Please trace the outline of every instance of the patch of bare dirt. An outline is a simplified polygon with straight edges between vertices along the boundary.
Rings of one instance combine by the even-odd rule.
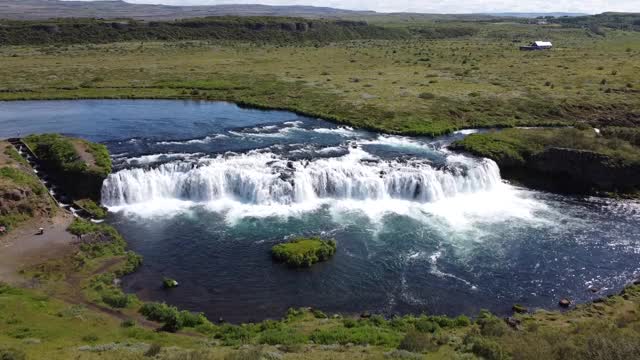
[[[51,218],[42,217],[29,220],[0,239],[0,280],[17,286],[23,285],[26,281],[20,274],[20,270],[27,267],[65,256],[73,251],[74,236],[65,230],[74,219],[70,214],[60,211],[58,215]],[[43,228],[45,233],[38,235],[39,228]]]

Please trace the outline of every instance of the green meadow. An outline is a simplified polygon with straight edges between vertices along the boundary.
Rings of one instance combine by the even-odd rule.
[[[448,25],[445,35],[455,28],[473,29],[466,35],[434,40],[432,35],[420,35],[420,29],[431,29],[429,23],[412,24],[413,37],[393,40],[349,40],[333,42],[291,41],[286,42],[207,40],[166,42],[142,41],[102,44],[65,44],[9,46],[0,47],[0,100],[99,98],[176,98],[231,101],[251,106],[292,110],[350,125],[393,133],[431,135],[466,127],[564,125],[585,122],[599,126],[636,126],[640,120],[640,78],[640,32],[609,29],[603,37],[586,29],[501,22],[454,22]],[[555,46],[552,51],[519,52],[519,46],[536,39],[552,40]],[[390,21],[386,27],[410,26]]]

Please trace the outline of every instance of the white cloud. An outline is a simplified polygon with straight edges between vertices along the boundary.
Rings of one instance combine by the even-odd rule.
[[[326,6],[344,9],[365,10],[373,10],[383,12],[400,12],[455,13],[502,12],[574,12],[599,13],[607,11],[640,12],[640,0],[396,0],[392,1],[386,0],[256,0],[126,0],[127,2],[145,4],[192,5],[239,4],[253,4],[257,3],[271,5],[303,5]]]

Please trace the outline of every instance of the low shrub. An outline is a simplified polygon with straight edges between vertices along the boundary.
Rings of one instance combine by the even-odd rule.
[[[142,305],[138,312],[149,320],[164,323],[164,330],[174,332],[184,327],[195,327],[209,322],[203,314],[199,313],[193,313],[185,310],[179,311],[176,307],[170,306],[164,303],[150,302]]]
[[[160,353],[162,349],[162,346],[156,343],[153,343],[144,354],[145,357],[154,357]]]
[[[90,199],[75,200],[75,204],[79,207],[87,211],[93,218],[98,219],[104,219],[107,215],[106,209],[102,207],[92,200]]]
[[[320,319],[325,319],[329,317],[325,314],[325,313],[320,310],[316,309],[313,309],[312,312],[315,318]]]
[[[472,340],[471,352],[476,355],[481,357],[487,360],[505,360],[509,359],[509,357],[504,350],[498,343],[493,340],[481,337],[477,337]]]
[[[0,360],[23,360],[27,359],[25,353],[21,350],[10,348],[0,348]]]
[[[431,334],[427,334],[414,330],[407,333],[399,344],[398,349],[403,350],[414,352],[420,352],[433,351],[437,349],[437,345],[434,340],[433,336]]]
[[[415,324],[415,329],[423,333],[433,333],[437,331],[440,327],[438,324],[430,319],[426,318],[420,318]]]
[[[292,329],[286,328],[281,328],[279,329],[271,329],[261,332],[259,339],[259,343],[263,344],[274,345],[290,345],[303,344],[307,342],[307,338],[303,334],[299,333]]]
[[[361,326],[348,329],[343,327],[336,327],[324,329],[317,329],[311,334],[310,338],[314,343],[327,345],[336,344],[345,345],[350,343],[360,345],[374,345],[394,347],[399,343],[401,336],[400,334],[391,330],[387,329],[368,326]]]
[[[497,317],[486,310],[482,310],[480,313],[476,322],[479,325],[481,334],[484,336],[498,337],[502,336],[509,330],[508,327],[503,320]]]
[[[125,308],[130,305],[133,301],[132,295],[125,294],[121,292],[115,292],[113,293],[109,293],[102,295],[102,301],[108,305],[114,308]]]
[[[240,326],[228,324],[219,327],[217,332],[214,337],[222,341],[222,345],[229,346],[236,346],[249,343],[251,339],[251,332],[244,326]]]

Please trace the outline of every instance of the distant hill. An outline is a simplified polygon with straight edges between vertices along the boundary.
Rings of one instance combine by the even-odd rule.
[[[16,20],[41,20],[53,18],[131,18],[141,20],[167,20],[213,16],[277,16],[315,18],[334,18],[372,15],[377,13],[371,11],[353,11],[324,7],[302,6],[235,5],[195,6],[178,6],[133,4],[118,0],[98,1],[89,2],[83,1],[36,0],[0,0],[0,18]]]
[[[484,15],[488,15],[500,17],[509,17],[526,18],[549,17],[569,17],[586,16],[590,14],[582,13],[558,12],[504,12],[502,13],[487,13]]]
[[[408,30],[371,25],[366,22],[336,19],[312,19],[285,17],[215,16],[204,18],[193,18],[168,21],[143,21],[128,19],[85,19],[11,20],[0,20],[0,45],[44,45],[51,44],[104,43],[126,41],[202,40],[220,40],[279,43],[306,42],[327,42],[362,39],[404,39],[412,36]],[[449,36],[447,33],[431,35]],[[456,36],[464,36],[456,32]]]
[[[274,6],[254,4],[250,5],[177,6],[128,3],[122,0],[78,1],[43,0],[0,0],[0,19],[21,20],[42,20],[54,18],[128,18],[140,20],[168,20],[214,16],[271,16],[315,18],[339,18],[358,19],[379,18],[402,19],[416,17],[417,20],[485,20],[502,17],[534,18],[540,16],[568,17],[587,15],[578,13],[520,13],[516,12],[477,14],[430,14],[408,13],[380,13],[373,11],[360,11],[346,10],[327,7],[301,6]]]

